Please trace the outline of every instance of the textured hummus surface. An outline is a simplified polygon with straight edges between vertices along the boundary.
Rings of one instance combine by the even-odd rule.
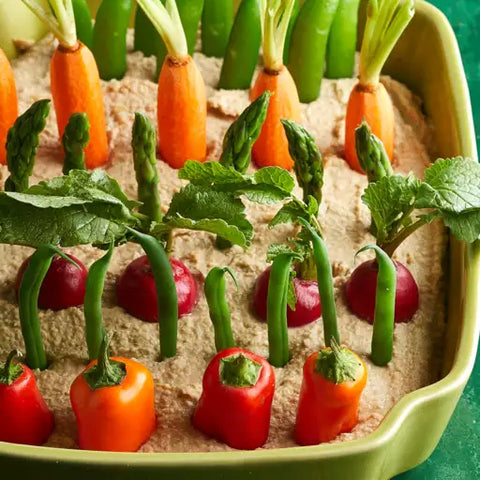
[[[368,383],[361,399],[358,426],[350,433],[339,436],[335,442],[363,437],[374,430],[391,407],[404,395],[438,379],[443,346],[446,233],[440,223],[433,223],[418,231],[401,246],[396,255],[412,272],[420,288],[420,308],[410,323],[395,326],[394,360],[385,368],[375,367],[369,359],[372,327],[349,312],[343,298],[343,286],[355,266],[354,255],[361,246],[374,241],[369,232],[369,212],[360,200],[367,178],[349,169],[342,157],[346,103],[355,79],[337,80],[324,80],[320,99],[302,107],[303,122],[315,138],[325,161],[325,184],[320,216],[333,265],[340,334],[343,342],[362,357],[368,367]],[[228,446],[206,437],[191,426],[191,416],[201,392],[203,372],[215,352],[213,333],[203,292],[193,313],[179,320],[178,354],[175,358],[159,363],[158,326],[132,317],[116,304],[114,284],[124,268],[143,252],[137,245],[129,244],[116,249],[107,277],[104,298],[104,320],[107,330],[115,332],[112,354],[138,359],[152,371],[156,386],[157,429],[140,451],[211,451],[230,450]],[[248,204],[248,214],[255,228],[255,237],[248,252],[236,247],[226,251],[215,250],[213,235],[183,231],[175,231],[173,256],[184,262],[201,281],[212,267],[229,265],[237,274],[240,282],[239,292],[231,285],[228,291],[234,334],[238,345],[268,357],[267,325],[257,319],[251,309],[250,297],[257,277],[266,267],[266,250],[270,243],[283,241],[294,233],[294,227],[288,225],[269,230],[266,225],[280,207]],[[54,414],[56,425],[47,445],[76,448],[76,425],[69,399],[69,389],[73,380],[85,367],[87,359],[82,308],[71,308],[60,312],[40,311],[41,327],[50,365],[46,371],[36,373],[40,389]],[[130,143],[134,111],[143,111],[156,123],[156,85],[154,81],[155,61],[138,53],[129,53],[127,75],[120,81],[102,82],[111,156],[106,171],[119,182],[130,197],[137,196]],[[273,405],[270,435],[265,448],[294,447],[293,430],[304,361],[309,354],[323,346],[323,326],[319,320],[307,326],[289,330],[292,359],[284,369],[275,369],[277,386]],[[388,77],[384,82],[395,104],[396,136],[395,145],[396,171],[405,173],[411,171],[420,176],[429,162],[430,128],[422,114],[419,100],[402,85]],[[208,157],[218,159],[224,134],[229,125],[248,104],[247,91],[216,91],[221,62],[197,53],[195,59],[205,79],[209,105],[208,128]],[[13,286],[18,267],[31,252],[28,248],[0,245],[0,357],[4,358],[12,348],[24,349]],[[37,100],[50,97],[49,80],[49,60],[55,48],[54,41],[48,38],[13,62],[21,111]],[[32,183],[61,175],[62,159],[53,107],[40,146]],[[164,211],[174,192],[183,186],[175,170],[159,160],[160,190]],[[69,250],[88,266],[103,254],[99,250],[86,246]],[[0,167],[2,183],[7,174],[6,167]]]

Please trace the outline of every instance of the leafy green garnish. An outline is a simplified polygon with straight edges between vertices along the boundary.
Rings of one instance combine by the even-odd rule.
[[[59,245],[66,247],[86,244],[101,245],[123,242],[127,233],[127,226],[138,227],[140,222],[134,211],[138,203],[128,199],[119,187],[118,183],[101,171],[87,172],[73,169],[68,176],[58,177],[47,182],[43,182],[28,189],[24,193],[8,192],[0,193],[0,243],[23,245],[34,247],[46,244]]]
[[[185,228],[205,231],[219,235],[229,241],[245,248],[250,245],[253,234],[253,227],[245,215],[245,207],[240,200],[228,192],[216,191],[206,186],[189,184],[173,196],[170,206],[161,223],[154,224],[151,233],[156,236],[161,235],[174,228]]]
[[[362,198],[363,202],[369,207],[376,230],[377,243],[390,255],[410,235],[419,228],[437,218],[442,218],[445,224],[458,239],[471,243],[480,237],[480,164],[470,159],[457,157],[450,159],[439,159],[426,170],[424,182],[411,174],[405,177],[399,175],[387,176],[368,186]]]

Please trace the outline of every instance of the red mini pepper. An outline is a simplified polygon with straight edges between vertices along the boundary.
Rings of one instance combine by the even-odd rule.
[[[41,445],[45,443],[53,430],[54,422],[53,416],[37,387],[35,376],[31,370],[26,366],[16,362],[15,359],[21,356],[20,352],[14,351],[9,355],[5,364],[0,369],[0,409],[2,420],[0,424],[0,441],[32,445]]]
[[[219,440],[236,449],[252,450],[262,446],[267,440],[270,426],[271,408],[275,387],[275,378],[273,368],[264,358],[241,348],[228,348],[217,354],[208,365],[203,378],[203,391],[193,417],[194,426],[206,434]]]
[[[301,389],[295,428],[295,439],[299,445],[314,445],[332,440],[341,433],[350,432],[358,422],[358,410],[360,397],[367,380],[367,370],[362,360],[354,353],[344,347],[340,347],[332,336],[331,347],[324,349],[309,356],[304,364],[303,373],[303,381]]]

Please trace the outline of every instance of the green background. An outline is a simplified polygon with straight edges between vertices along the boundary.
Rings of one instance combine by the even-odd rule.
[[[480,352],[478,352],[475,369],[445,434],[435,452],[424,464],[413,470],[397,477],[395,480],[469,480],[480,479]],[[477,144],[480,150],[480,13],[480,0],[431,0],[431,3],[440,8],[447,16],[454,29],[458,39],[469,84],[477,135]]]

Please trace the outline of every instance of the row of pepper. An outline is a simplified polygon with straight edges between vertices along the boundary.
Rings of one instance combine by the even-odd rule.
[[[230,269],[216,267],[210,271],[205,281],[205,293],[215,334],[215,342],[218,353],[208,365],[203,380],[203,391],[192,418],[193,425],[206,434],[239,449],[254,449],[260,447],[267,441],[275,386],[275,375],[271,363],[275,364],[277,353],[280,349],[282,327],[276,320],[283,318],[286,324],[286,309],[279,315],[271,311],[269,325],[270,363],[250,351],[236,347],[230,324],[230,311],[225,299],[225,273],[233,274]],[[148,440],[156,425],[154,402],[154,382],[151,374],[144,365],[126,358],[109,356],[110,335],[104,335],[98,355],[73,382],[70,391],[70,398],[77,421],[79,447],[83,449],[114,451],[135,451]],[[309,356],[305,363],[295,429],[295,439],[301,445],[311,445],[332,440],[340,433],[351,431],[357,423],[359,400],[367,378],[367,369],[359,357],[337,343],[338,332],[335,324],[329,347]],[[0,371],[0,406],[7,420],[0,425],[0,441],[39,445],[45,443],[52,432],[54,425],[53,417],[37,387],[33,373],[26,365],[19,363],[19,352],[13,351]],[[287,255],[274,261],[271,285],[270,308],[275,310],[279,277],[289,275],[291,257]],[[323,241],[312,231],[319,267],[325,259],[320,246]]]
[[[293,0],[258,0],[249,5],[247,1],[241,4],[230,38],[231,44],[227,50],[222,78],[244,75],[247,70],[238,56],[244,47],[249,49],[251,75],[258,59],[258,52],[243,41],[260,24],[263,52],[263,66],[250,91],[252,101],[267,90],[273,93],[261,134],[253,146],[253,159],[258,166],[273,165],[291,169],[293,165],[281,119],[300,121],[300,101],[311,101],[318,96],[324,68],[324,56],[329,32],[333,22],[337,25],[330,44],[332,50],[348,45],[348,58],[352,57],[355,34],[357,4],[327,0],[306,0],[302,6],[294,23],[290,19],[300,5]],[[95,168],[106,163],[108,156],[108,145],[98,67],[112,62],[111,70],[116,71],[118,61],[125,65],[125,39],[131,2],[122,0],[120,10],[117,2],[105,0],[98,13],[93,45],[98,44],[97,59],[77,35],[85,30],[85,5],[77,10],[77,27],[75,23],[75,10],[71,0],[48,0],[52,9],[46,9],[36,0],[22,0],[46,24],[60,41],[51,63],[51,90],[56,112],[59,133],[62,137],[70,115],[78,111],[87,113],[91,124],[91,139],[86,152],[87,168]],[[191,56],[195,28],[201,10],[198,5],[193,11],[189,2],[166,0],[165,4],[155,0],[138,0],[139,14],[147,17],[163,40],[166,50],[158,81],[157,120],[161,156],[172,168],[181,168],[188,159],[204,161],[207,153],[206,130],[207,105],[204,81]],[[349,100],[346,119],[345,152],[346,159],[352,168],[362,172],[355,150],[355,130],[364,119],[368,122],[376,136],[384,142],[389,158],[393,157],[394,117],[391,99],[379,79],[381,70],[395,44],[413,16],[413,0],[406,0],[399,8],[397,0],[387,0],[378,5],[376,0],[369,0],[367,11],[367,20],[360,58],[360,81],[353,89]],[[13,74],[7,72],[2,80],[0,102],[4,117],[0,126],[0,146],[17,114],[17,104]],[[225,5],[230,2],[206,2],[213,6],[203,9],[205,20],[204,37],[213,36],[205,45],[216,44],[214,26],[219,18],[222,31],[229,31]],[[290,38],[287,69],[284,65],[285,39],[290,34]],[[148,30],[138,17],[138,35],[147,34]],[[0,58],[0,65],[6,72],[9,68],[6,58]],[[331,54],[332,61],[340,62],[343,56]],[[197,20],[187,20],[187,13],[193,15]],[[251,86],[249,77],[243,88]],[[6,162],[3,152],[0,161]]]

